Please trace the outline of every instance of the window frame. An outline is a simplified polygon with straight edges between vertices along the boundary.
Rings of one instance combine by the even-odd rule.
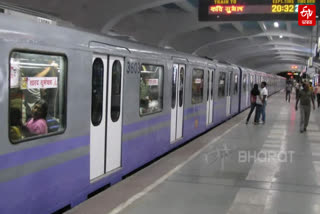
[[[178,74],[179,76],[179,84],[180,82],[178,93],[179,93],[178,108],[180,107],[180,108],[184,106],[185,102],[185,90],[186,74],[186,69],[185,67],[181,67],[179,70]],[[180,96],[181,89],[180,87],[181,83],[181,79],[182,79],[182,96]],[[183,73],[183,78],[181,78],[181,70],[182,72],[183,70],[182,75]]]
[[[122,112],[122,108],[121,108],[122,103],[123,87],[122,88],[123,83],[122,78],[123,80],[123,75],[122,71],[124,70],[123,66],[119,60],[117,58],[113,63],[111,68],[111,89],[110,106],[111,104],[110,111],[110,118],[113,123],[114,123],[118,122],[121,116]],[[119,98],[119,114],[116,119],[115,121],[112,114],[113,113],[112,109],[113,99],[112,101],[113,96],[117,96],[117,94],[113,94],[113,75],[114,71],[113,69],[115,65],[115,63],[119,63],[120,65],[120,90],[119,88],[120,93],[118,94]]]
[[[218,86],[218,99],[222,99],[226,97],[226,85],[227,73],[224,71],[219,71]],[[221,78],[220,78],[221,76],[219,75],[224,74],[224,85],[223,83],[224,87],[224,92],[222,97],[219,92],[220,92],[220,82]]]
[[[242,90],[245,92],[247,92],[247,82],[248,84],[247,77],[248,77],[247,73],[245,73],[243,74],[242,85]]]
[[[67,102],[68,94],[68,83],[69,59],[66,53],[62,52],[53,52],[47,51],[35,50],[29,49],[31,50],[23,49],[16,48],[11,50],[8,56],[8,77],[7,82],[8,80],[8,109],[7,107],[8,113],[8,119],[7,123],[8,125],[7,130],[9,142],[13,145],[18,145],[22,143],[36,140],[44,138],[47,138],[58,135],[63,135],[66,131],[68,127],[68,119],[67,121],[68,116],[68,112],[67,108],[68,108]],[[64,60],[64,68],[65,72],[64,77],[64,82],[63,89],[64,95],[62,99],[63,103],[63,108],[62,110],[64,117],[61,124],[63,124],[64,125],[62,130],[50,133],[48,133],[44,135],[39,135],[26,138],[20,140],[14,141],[10,138],[10,104],[11,80],[10,81],[11,67],[11,59],[14,52],[29,54],[47,55],[50,56],[59,56],[63,58]]]
[[[178,73],[179,68],[177,68],[177,72],[175,74],[174,68],[175,70],[174,66],[172,66],[173,70],[172,68],[172,73],[171,78],[172,76],[171,83],[171,109],[175,109],[177,105],[177,76],[179,72]],[[176,77],[176,81],[174,82],[174,77],[175,79]],[[173,100],[173,95],[174,95],[174,99]],[[172,83],[176,83],[174,84]],[[174,94],[173,93],[174,91]]]
[[[237,73],[235,73],[234,76],[233,80],[234,78],[233,96],[234,95],[238,95],[239,93],[239,74]],[[237,83],[236,81],[237,79]],[[238,87],[235,87],[236,86]]]
[[[210,71],[208,68],[207,73],[208,74],[207,81],[207,97],[206,101],[209,101],[210,90],[209,92],[210,89],[209,87],[210,85]]]
[[[96,127],[102,124],[101,123],[101,122],[103,118],[103,101],[101,104],[102,109],[101,110],[101,118],[99,119],[99,123],[97,124],[93,123],[93,116],[92,118],[93,114],[92,114],[93,112],[93,93],[92,95],[93,89],[93,82],[94,78],[93,65],[97,59],[99,59],[101,60],[103,64],[102,63],[103,67],[103,76],[101,82],[102,80],[102,92],[103,94],[104,83],[104,79],[106,74],[104,73],[105,67],[105,65],[102,58],[100,57],[95,57],[91,66],[92,73],[91,76],[92,76],[91,83],[91,107],[90,122],[92,126]],[[102,96],[102,100],[103,98],[105,96]]]
[[[159,64],[146,62],[142,62],[140,63],[139,72],[139,77],[138,82],[139,90],[138,88],[139,97],[138,106],[138,110],[140,118],[151,115],[161,113],[163,112],[164,104],[164,84],[165,66],[163,64]],[[141,98],[140,87],[140,82],[142,66],[144,65],[149,65],[162,67],[162,85],[161,89],[162,93],[162,107],[160,111],[150,113],[142,114],[141,115],[140,108],[140,102]]]
[[[203,103],[205,99],[204,100],[205,92],[204,87],[205,81],[204,83],[205,79],[205,69],[199,68],[194,67],[192,70],[191,86],[191,104],[194,105],[202,104]],[[202,98],[201,102],[193,103],[193,77],[194,71],[202,71],[202,82],[203,86],[202,91]]]
[[[214,82],[215,78],[215,71],[217,70],[213,69],[211,72],[212,74],[211,85],[212,83],[211,88],[211,100],[214,100],[215,98],[214,93],[214,89],[215,83],[214,85],[215,81]]]

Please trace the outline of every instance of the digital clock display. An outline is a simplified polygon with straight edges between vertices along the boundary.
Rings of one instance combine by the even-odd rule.
[[[295,13],[295,5],[292,4],[288,5],[289,4],[283,5],[273,5],[275,4],[271,5],[271,12],[274,13]]]
[[[267,20],[298,20],[298,9],[299,5],[316,5],[317,15],[320,14],[320,0],[199,0],[199,21],[233,21],[250,20],[254,21]]]

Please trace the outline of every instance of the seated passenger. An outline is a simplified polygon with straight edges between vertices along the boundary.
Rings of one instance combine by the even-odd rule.
[[[46,134],[48,133],[48,129],[46,119],[48,107],[47,103],[43,100],[42,99],[38,101],[37,101],[32,108],[32,119],[29,120],[26,124],[26,126],[31,135],[39,135]]]
[[[140,106],[141,110],[140,108],[141,113],[146,113],[150,101],[149,96],[149,87],[147,83],[147,80],[145,78],[141,78],[140,81]]]
[[[19,109],[15,108],[11,108],[10,111],[10,139],[14,141],[16,141],[22,139],[22,123],[21,118],[22,120],[21,111]]]

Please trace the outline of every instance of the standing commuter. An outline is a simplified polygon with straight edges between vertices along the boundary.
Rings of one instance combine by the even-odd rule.
[[[318,83],[317,87],[315,89],[315,94],[317,99],[318,107],[319,109],[320,105],[320,83]]]
[[[262,88],[261,92],[262,106],[261,112],[262,116],[262,123],[265,124],[266,118],[266,110],[267,102],[268,92],[267,87],[266,89],[267,84],[264,80],[261,84],[261,88]]]
[[[260,94],[259,88],[258,87],[258,83],[257,85],[256,83],[251,91],[250,102],[251,100],[251,108],[248,116],[246,122],[247,125],[250,119],[251,115],[255,109],[256,108],[256,104],[257,96],[261,95]]]
[[[292,86],[290,82],[288,82],[286,86],[286,101],[290,103],[292,88]]]
[[[303,86],[303,90],[300,90],[298,98],[296,102],[296,110],[298,110],[298,104],[300,100],[300,132],[302,133],[306,131],[307,129],[308,124],[311,110],[311,102],[312,100],[313,108],[314,110],[315,108],[314,101],[313,92],[310,91],[310,88],[308,83],[304,83]]]
[[[256,97],[256,109],[254,121],[254,125],[258,125],[259,124],[260,116],[262,112],[263,103],[262,102],[261,92],[259,91],[258,95]]]
[[[298,99],[299,93],[301,89],[301,85],[298,81],[295,86],[296,98],[297,99]]]

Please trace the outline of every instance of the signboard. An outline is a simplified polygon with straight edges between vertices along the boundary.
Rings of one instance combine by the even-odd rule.
[[[195,80],[195,84],[201,84],[202,81],[201,78],[196,78]]]
[[[309,5],[316,6],[316,15],[320,15],[320,0],[199,0],[199,21],[231,21],[252,20],[256,21],[269,20],[298,20],[298,15],[299,5]]]
[[[19,65],[18,65],[14,63],[12,63],[10,70],[10,88],[19,88],[20,72],[20,70]]]
[[[37,17],[37,21],[40,23],[49,24],[53,24],[52,20],[40,17]]]
[[[148,79],[148,83],[147,81],[148,86],[158,86],[158,79]]]
[[[42,89],[57,88],[57,77],[22,77],[20,83],[20,88],[21,90],[32,89]]]

